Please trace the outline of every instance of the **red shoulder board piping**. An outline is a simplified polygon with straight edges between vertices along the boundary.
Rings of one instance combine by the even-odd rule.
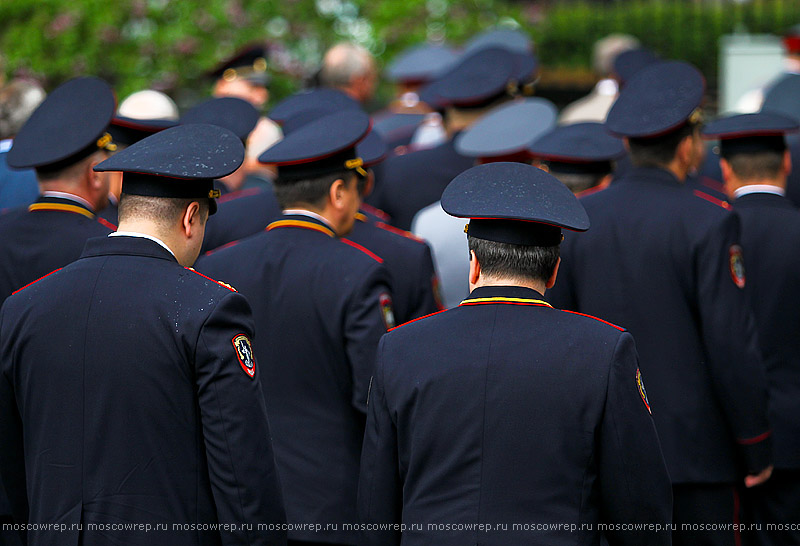
[[[385,221],[388,221],[390,218],[389,214],[382,210],[370,205],[366,203],[362,203],[361,208],[373,215],[381,218]]]
[[[216,248],[209,250],[204,253],[205,256],[211,255],[223,249],[232,247],[236,245],[240,242],[240,240],[236,240],[224,244]]]
[[[586,314],[567,310],[561,310],[564,312],[581,316],[593,319],[599,321],[615,328],[620,331],[626,331],[625,329],[612,323],[591,315]]]
[[[16,294],[21,291],[28,287],[53,274],[59,271],[64,268],[59,268],[29,283],[13,292],[12,291],[12,295]]]
[[[382,229],[415,241],[421,243],[426,242],[421,238],[408,231],[390,225],[383,222],[375,222],[376,226]]]
[[[233,292],[237,292],[235,288],[228,284],[211,278],[203,274],[198,272],[194,269],[190,267],[185,267],[185,269],[190,271],[227,289]]]
[[[97,215],[96,219],[100,224],[112,230],[112,231],[116,231],[118,227],[105,219]]]
[[[730,209],[731,205],[728,203],[703,192],[695,189],[693,192],[695,196],[699,197],[710,202],[719,206],[725,209]]]
[[[443,312],[447,311],[447,309],[442,309],[442,310],[431,313],[411,320],[399,325],[389,329],[387,332],[390,332],[397,329],[401,327],[423,319],[436,315]]]
[[[218,198],[217,199],[217,203],[222,203],[233,200],[258,194],[261,190],[256,187],[254,187],[227,193]]]
[[[761,442],[765,440],[772,435],[772,431],[770,430],[766,431],[766,432],[752,438],[740,439],[737,438],[737,443],[741,445],[753,445]]]
[[[372,258],[379,263],[383,263],[383,259],[376,254],[361,245],[350,240],[345,238],[339,239],[344,243],[348,245],[361,251]]]
[[[577,193],[576,196],[578,198],[582,198],[599,192],[606,189],[610,184],[608,183],[604,183],[593,187],[588,188]]]

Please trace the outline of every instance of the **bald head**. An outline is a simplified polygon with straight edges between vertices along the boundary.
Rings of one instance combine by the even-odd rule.
[[[377,77],[374,59],[370,53],[363,47],[352,43],[340,43],[328,50],[324,57],[320,73],[320,83],[324,86],[339,89],[360,102],[364,102],[370,99],[374,92]]]

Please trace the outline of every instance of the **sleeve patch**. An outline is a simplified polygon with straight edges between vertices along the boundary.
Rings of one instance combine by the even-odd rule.
[[[385,292],[380,294],[379,303],[384,324],[387,331],[395,327],[395,318],[394,316],[391,296]]]
[[[232,341],[239,363],[246,374],[252,379],[255,375],[255,361],[250,340],[245,334],[239,334],[232,339]]]
[[[636,382],[639,393],[646,408],[649,413],[652,414],[651,408],[649,402],[646,391],[642,376],[639,367],[636,370]]]
[[[746,277],[742,249],[739,245],[732,245],[729,250],[729,259],[730,271],[732,279],[738,288],[743,289],[746,283]]]

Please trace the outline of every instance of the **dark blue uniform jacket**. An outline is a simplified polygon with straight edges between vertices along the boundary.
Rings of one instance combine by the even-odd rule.
[[[769,193],[751,193],[734,200],[734,209],[741,218],[742,244],[747,262],[747,289],[756,319],[760,349],[763,355],[769,386],[769,416],[774,434],[775,465],[779,468],[800,469],[800,311],[800,254],[792,250],[800,248],[800,213],[787,198]]]
[[[20,522],[65,524],[66,532],[29,532],[29,545],[126,545],[285,544],[285,532],[259,530],[255,524],[285,522],[261,387],[262,369],[239,352],[232,341],[242,335],[253,338],[253,321],[247,300],[240,294],[178,264],[169,252],[149,239],[127,237],[90,239],[81,259],[8,298],[0,319],[0,466],[15,516]],[[230,531],[205,531],[192,526],[219,523],[254,525]],[[150,523],[151,532],[105,526]]]
[[[639,375],[633,338],[621,329],[597,319],[552,309],[537,292],[523,287],[477,287],[460,306],[402,326],[382,337],[370,398],[359,489],[359,510],[363,524],[405,523],[406,532],[366,532],[365,544],[386,545],[600,545],[599,523],[663,524],[671,522],[672,503],[670,483]],[[610,544],[670,544],[670,534],[616,530],[607,533]]]
[[[252,303],[259,342],[255,350],[261,367],[265,395],[289,523],[322,523],[323,530],[298,529],[290,532],[289,539],[355,544],[357,533],[342,526],[356,521],[356,493],[367,396],[378,341],[388,328],[384,320],[391,312],[388,274],[378,258],[339,239],[325,223],[305,215],[285,215],[262,232],[200,259],[197,270],[230,283]],[[324,529],[325,524],[339,524],[338,530]]]
[[[745,276],[741,258],[739,216],[684,187],[671,173],[660,168],[635,168],[609,188],[581,199],[593,226],[584,234],[568,234],[562,246],[562,262],[551,298],[555,306],[598,316],[625,327],[635,337],[663,452],[673,483],[721,483],[736,481],[743,473],[763,470],[771,461],[765,375],[757,347],[754,319],[744,292]]]
[[[59,268],[68,264],[79,258],[87,240],[92,237],[104,236],[113,231],[108,223],[102,223],[92,211],[75,201],[52,197],[40,197],[32,205],[14,210],[0,216],[0,303],[16,290]]]

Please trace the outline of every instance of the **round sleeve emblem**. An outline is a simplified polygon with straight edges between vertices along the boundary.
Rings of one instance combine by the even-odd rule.
[[[245,334],[239,334],[233,338],[232,342],[239,362],[245,373],[251,378],[253,378],[255,374],[255,361],[250,340]]]
[[[730,266],[731,277],[738,288],[742,289],[745,287],[746,279],[742,248],[738,245],[732,245],[729,250]]]

